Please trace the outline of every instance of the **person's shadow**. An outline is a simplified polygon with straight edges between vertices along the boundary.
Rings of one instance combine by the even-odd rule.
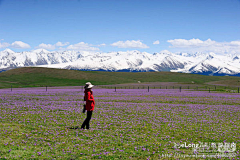
[[[70,129],[80,129],[80,127],[76,126],[73,126],[69,127],[66,128]]]

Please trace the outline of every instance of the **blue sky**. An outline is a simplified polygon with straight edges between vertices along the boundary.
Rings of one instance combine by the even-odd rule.
[[[240,0],[0,0],[0,51],[9,48],[15,51],[29,51],[41,48],[49,50],[72,50],[102,52],[137,50],[150,53],[159,52],[163,50],[168,50],[172,52],[202,52],[229,53],[240,53]]]

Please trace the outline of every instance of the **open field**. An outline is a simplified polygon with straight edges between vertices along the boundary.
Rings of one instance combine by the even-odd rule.
[[[182,156],[193,156],[202,154],[215,155],[220,153],[226,156],[236,155],[235,159],[240,158],[240,95],[236,93],[210,93],[202,91],[183,90],[180,92],[175,89],[152,89],[148,93],[146,89],[118,89],[116,93],[113,89],[94,89],[93,92],[96,102],[95,108],[91,122],[90,130],[73,129],[82,124],[86,114],[81,113],[83,94],[80,86],[76,89],[50,88],[47,92],[42,88],[14,89],[12,92],[8,89],[1,89],[0,92],[0,136],[1,140],[0,149],[0,157],[8,159],[76,159],[175,159],[196,159]],[[200,148],[196,150],[189,146],[190,143],[197,144],[206,143],[211,147]],[[230,144],[227,149],[230,153],[225,152],[223,147],[220,147],[221,143],[224,145]],[[179,147],[186,142],[189,147]],[[225,157],[220,159],[230,159]],[[209,154],[208,150],[212,150]],[[224,153],[219,152],[218,149]]]
[[[52,86],[75,86],[84,85],[88,81],[89,81],[96,85],[134,84],[138,84],[139,80],[142,83],[174,83],[178,85],[178,86],[182,85],[195,86],[201,86],[205,87],[207,84],[207,88],[212,87],[215,85],[221,86],[234,87],[240,87],[240,77],[235,77],[227,76],[223,77],[219,76],[208,76],[193,74],[178,73],[164,72],[135,72],[131,73],[127,72],[110,72],[88,71],[82,71],[70,70],[58,69],[26,67],[27,68],[19,68],[0,73],[0,88],[10,88],[11,86],[14,88],[35,87]]]

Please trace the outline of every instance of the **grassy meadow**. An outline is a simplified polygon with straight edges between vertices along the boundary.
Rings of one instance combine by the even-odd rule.
[[[28,67],[15,69],[0,73],[0,159],[108,159],[180,159],[240,159],[240,94],[235,91],[240,81],[239,77],[220,77],[178,73],[160,72],[148,72],[142,73],[81,71]],[[87,114],[82,114],[83,96],[82,87],[88,80],[95,85],[93,92],[96,104],[90,124],[90,130],[83,130],[79,129]],[[202,145],[196,148],[190,146],[194,144]],[[48,86],[47,91],[44,86]]]
[[[27,88],[23,89],[14,89],[12,92],[8,89],[0,89],[0,117],[1,121],[0,132],[1,142],[0,147],[0,158],[5,159],[110,159],[207,159],[203,157],[194,158],[194,156],[205,154],[216,156],[212,159],[237,159],[240,155],[240,150],[239,146],[240,142],[240,95],[236,93],[209,93],[205,91],[196,91],[184,89],[180,92],[175,89],[151,89],[149,92],[145,89],[118,89],[116,93],[114,89],[94,89],[93,92],[95,98],[96,104],[92,119],[90,123],[90,130],[82,130],[76,128],[80,127],[86,115],[82,113],[83,95],[81,88],[76,89],[50,88],[46,91],[42,88]],[[229,144],[234,149],[233,144],[237,144],[234,152],[225,152],[223,153],[216,151],[220,148],[213,148],[212,144],[218,145],[223,144]],[[191,147],[181,147],[181,144],[208,144],[211,149],[204,147],[195,150]],[[220,157],[225,155],[230,157]]]
[[[207,88],[215,86],[240,87],[240,77],[224,76],[206,76],[202,75],[181,73],[161,72],[110,72],[88,71],[67,70],[63,69],[40,68],[34,67],[27,67],[23,68],[19,68],[10,70],[0,73],[0,88],[10,88],[11,86],[14,88],[35,87],[54,86],[79,86],[84,85],[87,81],[91,81],[94,85],[105,85],[128,84],[135,84],[139,82],[144,83],[159,83],[172,82],[177,83],[182,85],[186,85],[203,87],[207,86]]]

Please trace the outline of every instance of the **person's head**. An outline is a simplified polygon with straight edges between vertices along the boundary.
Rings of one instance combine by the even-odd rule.
[[[93,85],[89,82],[87,82],[84,87],[85,89],[90,90],[91,90],[94,85]]]

